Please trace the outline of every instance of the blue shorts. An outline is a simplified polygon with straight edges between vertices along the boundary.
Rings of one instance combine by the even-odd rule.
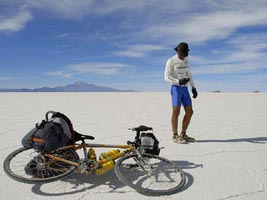
[[[183,87],[176,85],[172,85],[171,88],[172,104],[173,108],[175,106],[179,106],[183,105],[184,107],[188,106],[192,106],[192,103],[190,95],[187,87]]]

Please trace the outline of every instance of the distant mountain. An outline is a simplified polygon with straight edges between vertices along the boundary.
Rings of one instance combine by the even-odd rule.
[[[50,87],[46,87],[31,89],[24,88],[18,89],[0,89],[0,92],[137,92],[139,91],[131,90],[122,90],[114,88],[108,87],[98,86],[93,84],[89,84],[85,82],[81,81],[78,81],[73,84],[68,85],[64,86],[59,86],[51,88]]]

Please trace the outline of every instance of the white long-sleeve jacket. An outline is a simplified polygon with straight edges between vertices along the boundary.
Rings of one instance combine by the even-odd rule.
[[[173,85],[179,85],[179,80],[185,78],[190,78],[190,81],[186,84],[182,86],[188,86],[189,83],[192,88],[196,88],[195,87],[192,75],[190,69],[189,65],[189,61],[187,57],[182,60],[176,55],[167,60],[164,77],[165,81],[167,81],[171,83]]]

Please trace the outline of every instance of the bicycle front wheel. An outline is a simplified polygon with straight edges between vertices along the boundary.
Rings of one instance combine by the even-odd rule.
[[[182,188],[185,183],[186,179],[184,173],[176,164],[169,160],[165,158],[155,155],[147,154],[143,154],[141,157],[136,154],[131,154],[123,157],[117,162],[115,168],[115,172],[118,177],[122,182],[131,187],[140,193],[147,195],[155,196],[160,195],[169,195],[178,192]]]
[[[44,157],[43,153],[37,152],[32,148],[21,147],[8,155],[4,162],[4,169],[8,176],[17,181],[25,183],[50,182],[56,180],[65,176],[69,174],[74,170],[76,166],[75,166],[49,158]],[[77,162],[79,158],[75,151],[69,149],[67,150],[62,150],[54,151],[51,155],[73,162]]]

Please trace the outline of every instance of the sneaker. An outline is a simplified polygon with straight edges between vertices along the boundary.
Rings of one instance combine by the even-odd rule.
[[[187,142],[184,138],[178,135],[173,135],[173,142],[182,144],[186,144]]]
[[[179,137],[183,137],[184,140],[186,140],[186,142],[195,142],[196,141],[195,138],[189,137],[185,132],[180,134],[182,135]]]

